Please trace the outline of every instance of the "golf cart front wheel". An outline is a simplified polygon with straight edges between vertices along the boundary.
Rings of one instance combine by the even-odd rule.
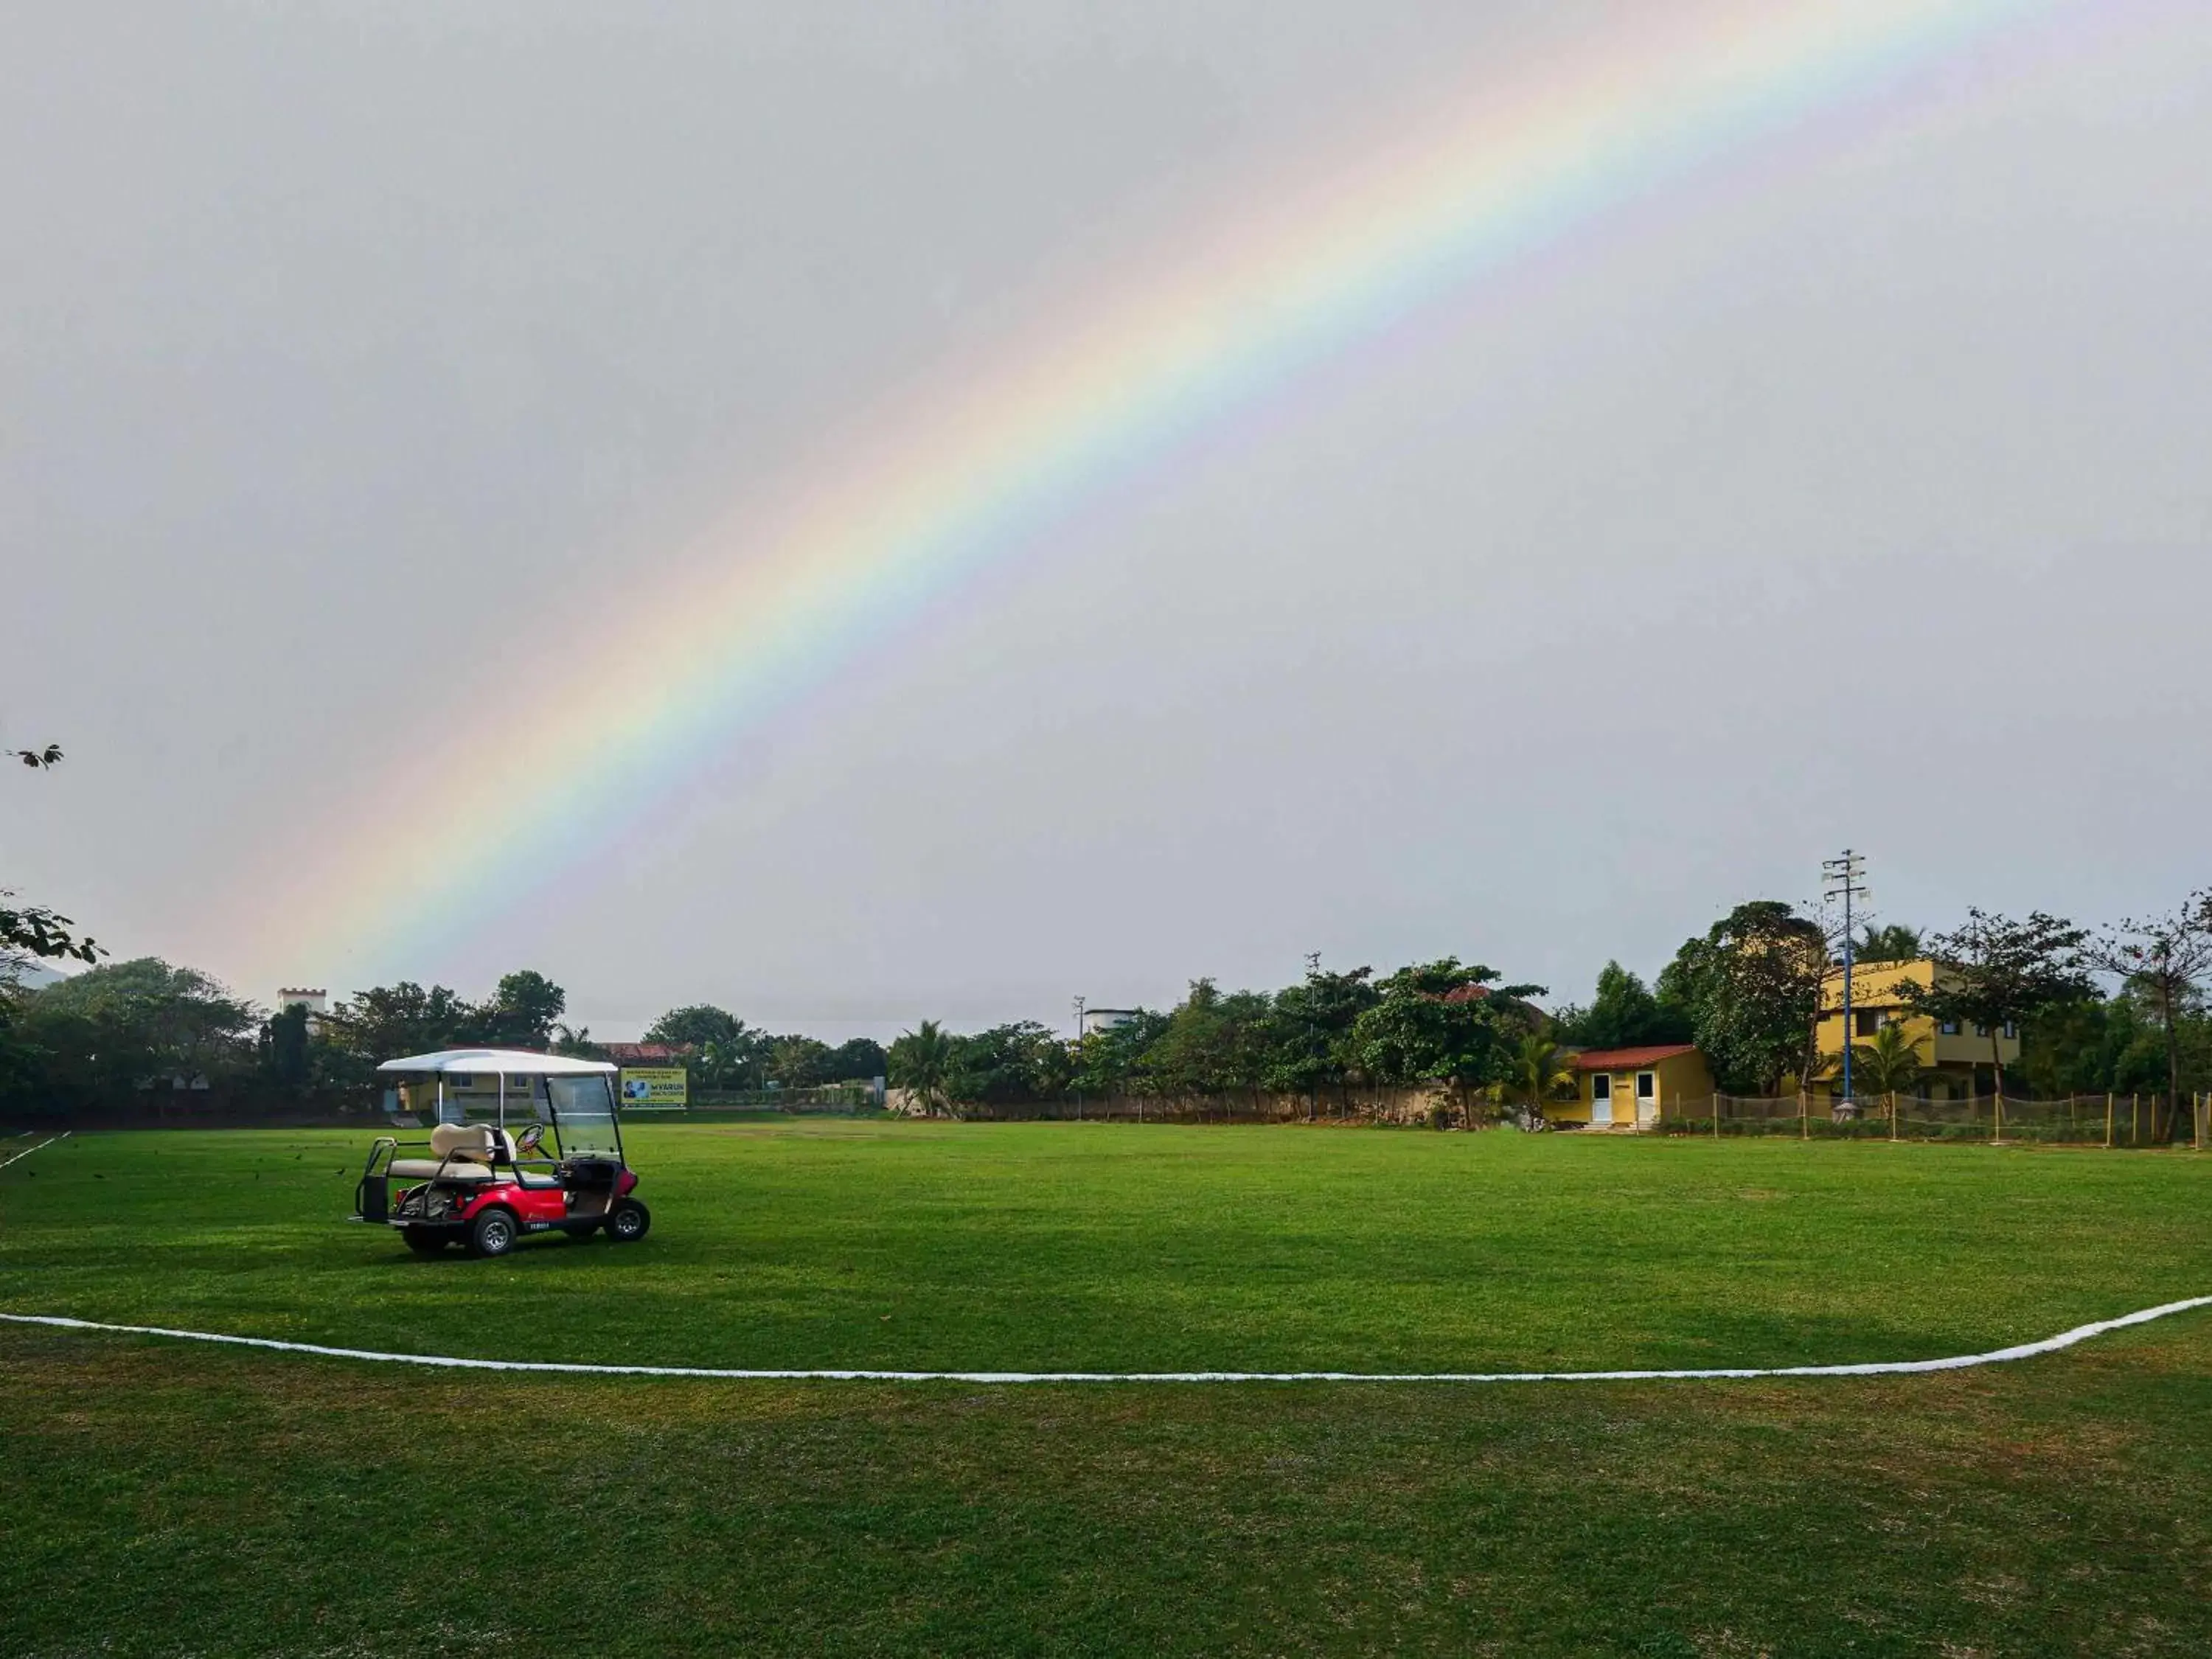
[[[634,1200],[623,1200],[614,1206],[605,1224],[607,1235],[611,1241],[617,1243],[636,1242],[646,1236],[650,1225],[650,1214],[645,1204]]]
[[[480,1213],[471,1225],[468,1239],[468,1251],[472,1255],[482,1259],[505,1255],[514,1246],[518,1236],[516,1224],[513,1217],[504,1210],[493,1207]]]

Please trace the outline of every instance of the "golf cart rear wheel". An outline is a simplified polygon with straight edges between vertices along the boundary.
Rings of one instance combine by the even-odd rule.
[[[605,1224],[605,1231],[610,1239],[617,1243],[637,1242],[645,1237],[650,1226],[650,1216],[647,1206],[639,1200],[626,1199],[617,1202],[612,1209]]]
[[[444,1230],[410,1226],[403,1230],[406,1244],[417,1254],[429,1256],[441,1253],[449,1240]]]
[[[470,1255],[481,1258],[500,1257],[512,1249],[518,1237],[518,1229],[514,1217],[506,1210],[495,1207],[484,1211],[476,1217],[470,1228],[467,1245]]]

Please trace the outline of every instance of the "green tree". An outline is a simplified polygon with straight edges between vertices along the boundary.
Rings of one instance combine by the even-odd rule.
[[[710,1005],[691,1005],[668,1011],[645,1030],[643,1041],[690,1051],[688,1069],[702,1087],[714,1089],[736,1089],[762,1086],[769,1078],[774,1038],[721,1008]]]
[[[295,1094],[305,1092],[312,1081],[312,1064],[307,1011],[304,1006],[294,1004],[278,1011],[262,1024],[259,1050],[262,1069],[275,1085],[284,1091]]]
[[[793,1035],[776,1037],[769,1043],[767,1066],[770,1079],[787,1088],[814,1087],[828,1081],[832,1051],[824,1042],[805,1036]]]
[[[1085,1033],[1073,1048],[1069,1088],[1085,1096],[1101,1099],[1151,1091],[1154,1074],[1147,1059],[1166,1030],[1170,1016],[1158,1011],[1140,1009],[1133,1012],[1116,1024]]]
[[[692,1076],[704,1087],[714,1089],[756,1089],[764,1087],[769,1077],[772,1041],[766,1033],[750,1030],[741,1036],[727,1041],[712,1040],[690,1053],[686,1063]]]
[[[103,964],[33,994],[23,1000],[22,1036],[41,1054],[43,1072],[60,1092],[81,1099],[116,1099],[149,1085],[158,1087],[174,1077],[223,1081],[251,1070],[255,1054],[253,1038],[261,1022],[255,1011],[205,974],[149,957]]]
[[[1662,1004],[1637,975],[1623,968],[1618,961],[1609,961],[1598,977],[1595,996],[1589,1006],[1562,1010],[1556,1020],[1559,1039],[1582,1048],[1608,1048],[1650,1044],[1686,1042],[1693,1039],[1692,1024],[1687,1013],[1679,1007]]]
[[[11,957],[27,957],[44,960],[75,959],[91,964],[106,954],[92,939],[72,933],[73,921],[45,907],[18,905],[15,893],[0,888],[0,969],[9,966]],[[4,752],[33,770],[50,770],[64,758],[59,745],[50,743],[40,748],[8,750]]]
[[[1970,908],[1967,921],[1957,929],[1931,936],[1925,946],[1941,969],[1929,986],[1901,980],[1896,993],[1912,1012],[1946,1023],[1978,1026],[1988,1033],[1997,1094],[2004,1092],[2004,1071],[1999,1036],[2007,1025],[2018,1027],[2055,1008],[2086,1000],[2096,995],[2082,957],[2087,933],[2069,922],[2038,911],[2020,921]]]
[[[605,1061],[608,1057],[606,1048],[592,1040],[588,1027],[574,1027],[562,1023],[553,1027],[553,1053],[567,1057]]]
[[[1856,961],[1870,963],[1894,963],[1918,960],[1923,950],[1923,931],[1903,924],[1875,925],[1867,923],[1854,943],[1853,952]]]
[[[2198,892],[2172,915],[2124,921],[2085,945],[2082,960],[2092,969],[2118,977],[2124,984],[2139,992],[2155,1011],[2164,1046],[2164,1097],[2154,1110],[2154,1139],[2164,1142],[2172,1133],[2181,1092],[2184,1018],[2200,1006],[2203,981],[2212,971],[2212,893]]]
[[[556,1024],[566,1011],[565,991],[536,970],[525,969],[507,975],[499,981],[493,999],[481,1012],[482,1040],[490,1045],[544,1050],[551,1045]]]
[[[2029,1093],[2044,1097],[2075,1094],[2159,1092],[2170,1085],[2168,1032],[2154,1004],[2136,987],[2124,984],[2114,996],[2063,1003],[2033,1016],[2021,1026],[2022,1052],[2013,1071],[2025,1079]],[[2184,1090],[2200,1087],[2212,1079],[2212,1022],[2194,1006],[2184,1006],[2173,1019]]]
[[[371,1063],[453,1048],[475,1046],[484,1041],[483,1013],[448,988],[405,981],[356,992],[351,1000],[337,1004],[322,1021],[328,1040],[341,1048]]]
[[[826,1079],[832,1082],[869,1081],[887,1076],[887,1056],[883,1046],[868,1037],[854,1037],[836,1047],[831,1053],[826,1068]]]
[[[1267,1088],[1306,1095],[1312,1107],[1323,1086],[1340,1086],[1348,1073],[1358,1068],[1352,1035],[1359,1017],[1379,1000],[1380,993],[1371,981],[1373,969],[1364,966],[1342,972],[1322,970],[1316,964],[1300,984],[1285,989],[1275,995],[1264,1080]]]
[[[0,888],[0,958],[14,954],[44,960],[73,959],[93,963],[106,953],[92,939],[73,933],[73,919],[44,907],[19,904],[15,892]]]
[[[2014,1068],[2032,1095],[2043,1098],[2080,1093],[2100,1094],[2119,1086],[2113,1082],[2115,1043],[2124,1048],[2127,1037],[2115,1030],[2115,1004],[2100,997],[2050,1009],[2031,1018],[2021,1029],[2021,1053]]]
[[[1167,1095],[1212,1096],[1239,1089],[1258,1089],[1267,1070],[1272,1032],[1273,999],[1266,994],[1244,991],[1224,994],[1209,977],[1191,981],[1186,1000],[1170,1012],[1164,1028],[1146,1053],[1143,1062],[1156,1091]]]
[[[1036,1022],[1017,1022],[952,1039],[944,1090],[951,1103],[965,1106],[1007,1104],[1058,1097],[1066,1086],[1069,1073],[1066,1045],[1049,1030]]]
[[[936,1021],[924,1019],[915,1030],[903,1033],[888,1049],[890,1085],[906,1091],[927,1115],[936,1115],[948,1108],[947,1087],[952,1073],[954,1041]]]
[[[1506,1057],[1500,1078],[1491,1087],[1500,1103],[1522,1105],[1531,1128],[1541,1122],[1545,1103],[1571,1100],[1576,1096],[1577,1074],[1567,1061],[1565,1051],[1551,1036],[1534,1030],[1523,1035]]]
[[[40,748],[9,750],[6,753],[32,769],[50,769],[64,760],[64,753],[58,745],[50,743]]]
[[[1869,1043],[1852,1045],[1853,1085],[1875,1096],[1909,1092],[1918,1081],[1924,1066],[1917,1048],[1902,1024],[1893,1022],[1879,1026]]]
[[[1544,988],[1533,985],[1497,986],[1498,971],[1449,957],[1400,969],[1380,983],[1378,1001],[1355,1021],[1352,1042],[1363,1073],[1378,1083],[1402,1085],[1431,1081],[1446,1083],[1456,1094],[1494,1082],[1502,1072],[1506,1054],[1528,1030],[1532,1018],[1523,999],[1544,994]]]
[[[1831,963],[1827,935],[1820,925],[1781,901],[1755,901],[1738,906],[1700,938],[1686,941],[1659,980],[1658,1001],[1687,1012],[1692,1033],[1722,1088],[1731,1092],[1778,1092],[1786,1074],[1813,1075],[1819,1067],[1813,1041],[1821,992]]]
[[[45,1052],[24,1036],[21,1018],[21,975],[33,962],[70,959],[94,964],[106,952],[92,939],[75,933],[73,919],[43,906],[20,904],[15,893],[0,888],[0,1092],[34,1092]],[[49,770],[64,757],[58,745],[49,744],[36,749],[15,749],[6,751],[33,770]]]
[[[757,1034],[745,1022],[718,1006],[703,1005],[688,1005],[665,1012],[646,1029],[642,1040],[648,1043],[702,1048],[712,1042],[736,1043]]]

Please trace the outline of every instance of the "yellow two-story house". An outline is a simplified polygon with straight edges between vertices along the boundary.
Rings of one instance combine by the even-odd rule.
[[[2009,1024],[1994,1034],[1978,1025],[1941,1022],[1911,1011],[1898,987],[1906,982],[1929,988],[1944,970],[1934,961],[1924,958],[1905,962],[1859,963],[1853,969],[1850,1024],[1847,1032],[1844,1008],[1844,975],[1840,966],[1832,968],[1826,975],[1816,1032],[1817,1050],[1824,1055],[1840,1056],[1846,1044],[1868,1045],[1886,1024],[1903,1024],[1924,1068],[1917,1091],[1941,1097],[1987,1093],[1994,1090],[1994,1058],[2010,1067],[2021,1056],[2020,1032]],[[1840,1072],[1832,1072],[1817,1086],[1833,1093],[1840,1089]]]

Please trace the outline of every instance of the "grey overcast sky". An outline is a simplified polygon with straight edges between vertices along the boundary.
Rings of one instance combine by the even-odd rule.
[[[775,721],[736,734],[618,841],[415,962],[279,959],[252,903],[257,880],[309,853],[351,787],[447,728],[492,677],[620,673],[566,617],[631,616],[674,551],[890,401],[941,385],[1056,306],[1451,100],[1499,97],[1674,0],[1226,0],[215,4],[15,0],[0,33],[0,516],[9,658],[0,738],[66,745],[64,769],[0,783],[0,880],[79,918],[115,950],[204,966],[247,994],[403,975],[478,992],[511,967],[541,967],[603,1037],[695,1000],[823,1037],[1067,1014],[1069,1001],[1170,1003],[1190,977],[1279,986],[1316,950],[1338,966],[1459,954],[1581,998],[1607,957],[1649,973],[1735,901],[1809,893],[1822,855],[1863,848],[1885,917],[1942,926],[1970,904],[2102,918],[2168,904],[2212,877],[2205,731],[2211,704],[2212,9],[2125,0],[2046,8],[1887,91],[1728,156],[1322,369],[1054,524]],[[1686,18],[1760,7],[1693,0]]]

